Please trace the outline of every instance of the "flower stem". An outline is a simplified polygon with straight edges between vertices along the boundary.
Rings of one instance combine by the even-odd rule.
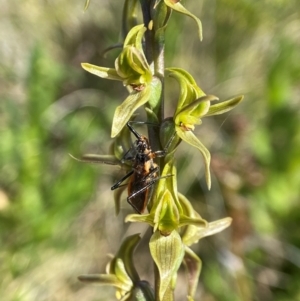
[[[161,93],[158,95],[157,104],[151,108],[153,115],[147,113],[148,117],[148,122],[156,122],[160,126],[164,119],[164,79],[165,59],[164,55],[165,43],[165,30],[163,24],[161,27],[157,24],[153,24],[156,14],[159,14],[158,7],[154,8],[155,0],[140,0],[144,23],[147,28],[145,35],[145,47],[144,51],[149,64],[152,69],[153,75],[159,79],[161,83]],[[160,141],[160,135],[159,127],[155,126],[148,127],[148,134],[152,150],[157,150],[162,149]],[[155,292],[155,300],[160,301],[159,290],[160,292],[160,277],[158,269],[154,262]],[[166,292],[164,299],[170,301],[174,300],[173,291],[170,286]],[[160,170],[163,170],[164,160],[160,159],[159,166]],[[156,116],[155,120],[153,116]],[[155,190],[153,194],[155,196]]]

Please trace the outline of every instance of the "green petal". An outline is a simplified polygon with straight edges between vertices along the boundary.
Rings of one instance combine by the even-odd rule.
[[[150,211],[157,215],[157,208],[160,204],[162,200],[164,194],[167,189],[171,195],[173,201],[180,215],[182,213],[182,209],[178,199],[177,192],[177,179],[176,175],[177,173],[173,158],[168,161],[167,161],[161,174],[161,178],[158,184],[156,191],[156,197],[154,201],[153,206]],[[158,219],[155,219],[155,222],[158,222]]]
[[[163,194],[159,201],[159,205],[157,207],[155,211],[155,221],[158,225],[158,229],[162,235],[166,236],[169,235],[174,230],[178,228],[179,218],[179,212],[171,193],[168,189],[166,189]]]
[[[203,96],[205,96],[205,94],[197,84],[191,74],[184,70],[185,69],[177,68],[167,68],[166,70],[170,72],[169,76],[174,78],[179,82],[180,88],[180,94],[177,107],[176,110],[175,115],[184,107],[199,98]]]
[[[192,218],[196,217],[200,217],[200,215],[196,212],[192,206],[191,202],[185,197],[182,193],[178,192],[178,197],[181,205],[183,209],[184,214]]]
[[[117,107],[114,115],[111,136],[113,138],[119,133],[129,120],[135,111],[141,106],[148,102],[150,106],[154,105],[159,99],[161,94],[162,86],[161,82],[157,77],[153,77],[150,85],[146,85],[142,91],[133,91],[125,101],[121,105]]]
[[[134,91],[130,94],[122,104],[116,108],[113,120],[111,136],[113,139],[120,132],[129,120],[133,114],[137,109],[138,108],[143,105],[149,100],[151,93],[151,86],[146,86],[143,90],[138,92]]]
[[[205,117],[214,115],[218,115],[222,114],[231,110],[236,106],[243,100],[244,96],[242,95],[231,99],[217,104],[211,105]]]
[[[198,125],[202,123],[203,122],[199,119],[202,117],[206,115],[208,111],[210,106],[210,101],[219,99],[215,96],[211,95],[205,95],[193,101],[189,104],[180,109],[180,111],[175,115],[175,119],[174,120],[176,125],[182,125],[180,124],[186,125],[192,129],[194,129],[193,125]]]
[[[126,46],[118,57],[115,62],[115,68],[117,73],[120,77],[124,79],[124,85],[141,85],[146,83],[150,83],[152,76],[149,66],[145,57],[143,53],[133,46]]]
[[[190,224],[187,225],[187,226],[183,228],[183,232],[181,234],[182,239],[183,243],[187,246],[189,246],[199,241],[198,234],[199,232],[205,228],[201,227],[198,227],[194,225]],[[201,216],[195,211],[190,202],[185,196],[180,193],[178,193],[179,200],[181,204],[185,214],[191,218],[197,218],[201,219]]]
[[[142,215],[138,214],[129,214],[131,215],[127,215],[125,219],[125,222],[138,222],[147,223],[151,226],[153,227],[154,225],[154,219],[153,214],[146,214]]]
[[[180,214],[180,220],[179,227],[186,226],[186,225],[190,225],[202,228],[207,228],[208,224],[207,221],[201,218],[192,218],[188,216],[182,214],[181,216]]]
[[[184,254],[184,246],[179,235],[177,231],[173,231],[169,236],[162,236],[157,230],[152,236],[149,244],[150,248],[151,255],[156,264],[159,271],[160,278],[159,293],[159,300],[163,300],[165,294],[168,288],[170,288],[172,279],[176,273],[182,261]]]
[[[189,84],[193,86],[197,86],[197,84],[196,82],[190,73],[185,70],[181,68],[171,67],[165,69],[170,72],[170,76],[176,77],[179,80],[184,80],[189,83]]]
[[[164,0],[165,4],[174,10],[178,12],[186,15],[192,18],[196,22],[198,29],[198,34],[201,41],[202,41],[203,37],[202,36],[202,25],[200,19],[199,19],[185,8],[184,6],[179,3],[179,1],[177,2],[170,0]]]
[[[184,257],[183,262],[186,268],[187,277],[188,281],[188,300],[193,300],[198,284],[200,274],[202,266],[202,263],[200,259],[190,248],[186,247],[185,248],[185,253]]]
[[[147,30],[143,23],[132,28],[127,35],[125,40],[124,43],[124,47],[131,45],[135,46],[140,52],[143,52],[142,43],[142,39],[145,32]]]
[[[87,63],[82,63],[81,65],[83,69],[84,69],[90,73],[91,73],[102,78],[107,79],[123,81],[123,77],[122,79],[117,73],[115,69],[111,68],[107,68],[94,65]]]
[[[122,259],[118,258],[115,259],[114,268],[114,273],[119,280],[123,285],[123,289],[129,291],[133,285],[133,283],[130,277],[127,272],[127,270],[124,263]],[[128,255],[130,255],[129,253]]]
[[[197,234],[199,238],[199,239],[204,237],[213,235],[222,231],[228,227],[229,227],[232,221],[232,218],[228,217],[212,222],[208,223],[208,227],[204,229],[205,228],[201,229],[199,227],[199,230]]]
[[[105,285],[117,287],[117,288],[124,289],[124,285],[115,275],[99,274],[90,274],[86,275],[80,275],[78,278],[80,281],[91,284]]]
[[[176,131],[179,137],[186,142],[191,145],[195,147],[200,151],[203,156],[205,165],[205,174],[206,182],[209,190],[211,188],[211,184],[210,167],[210,160],[211,158],[210,153],[207,149],[198,139],[194,134],[192,131],[186,131],[182,130],[179,126],[176,126]]]
[[[195,117],[200,118],[206,115],[209,110],[210,106],[210,102],[219,99],[215,96],[211,95],[206,95],[197,99],[186,106],[182,108],[178,114],[185,115],[191,115]]]

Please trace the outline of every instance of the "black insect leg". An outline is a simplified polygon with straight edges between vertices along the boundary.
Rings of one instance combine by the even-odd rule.
[[[153,180],[145,186],[138,190],[139,191],[134,192],[130,195],[127,197],[127,201],[132,205],[131,201],[130,203],[130,199],[131,199],[143,192],[153,185],[156,181],[160,179],[160,178],[156,179]]]
[[[139,141],[140,137],[141,139],[141,135],[133,128],[132,123],[139,124],[144,124],[141,122],[137,122],[129,121],[128,123],[127,121],[127,126],[129,129]]]
[[[111,190],[114,190],[120,187],[122,183],[134,173],[134,170],[131,170],[131,171],[127,173],[127,174],[116,183],[111,187]]]

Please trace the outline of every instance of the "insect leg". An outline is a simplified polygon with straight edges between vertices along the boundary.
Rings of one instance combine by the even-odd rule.
[[[120,187],[122,183],[134,173],[134,170],[132,170],[129,172],[116,183],[111,187],[111,190],[114,190]]]
[[[139,191],[134,192],[130,195],[127,197],[127,201],[132,205],[130,201],[129,200],[133,198],[139,194],[143,192],[153,185],[158,179],[155,179],[153,180],[145,186],[138,190]]]
[[[122,164],[123,163],[126,161],[131,161],[135,159],[135,157],[136,156],[132,155],[133,147],[131,147],[124,155],[122,159],[121,160]]]
[[[173,174],[171,174],[164,176],[155,178],[150,181],[152,182],[150,182],[143,187],[137,191],[134,192],[127,197],[127,201],[128,200],[134,197],[143,192],[150,187],[156,182],[159,180],[167,178],[174,176]],[[142,180],[145,181],[150,175],[150,174]]]
[[[165,156],[167,152],[164,150],[160,150],[152,152],[155,154],[155,157],[164,157]]]
[[[132,123],[140,123],[138,122],[128,121],[127,124],[127,126],[129,129],[134,135],[137,139],[140,139],[141,137],[141,135],[133,128]]]

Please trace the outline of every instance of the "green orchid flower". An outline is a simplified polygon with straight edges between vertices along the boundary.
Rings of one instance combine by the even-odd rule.
[[[171,160],[166,165],[156,191],[157,196],[153,201],[153,205],[148,215],[144,215],[132,214],[126,217],[126,221],[137,222],[145,222],[151,225],[154,229],[154,233],[150,241],[150,249],[151,255],[158,268],[160,276],[160,295],[162,300],[169,290],[173,290],[176,282],[176,277],[179,266],[183,263],[186,268],[186,273],[188,277],[188,300],[192,301],[195,294],[202,265],[201,261],[198,256],[188,247],[197,242],[202,238],[220,232],[231,224],[231,218],[226,218],[213,222],[209,223],[203,219],[194,209],[189,201],[181,194],[177,192],[176,174],[176,170]]]
[[[143,24],[134,27],[130,30],[124,42],[122,51],[115,61],[115,68],[110,68],[102,67],[94,65],[87,63],[82,63],[82,67],[87,71],[102,78],[122,81],[124,85],[130,87],[134,90],[142,90],[144,85],[151,82],[152,76],[151,71],[144,54],[142,44],[142,39],[144,34],[147,29],[146,29]]]
[[[107,79],[122,81],[124,86],[126,86],[130,94],[120,106],[118,106],[115,112],[113,120],[111,136],[113,137],[117,136],[136,110],[138,108],[149,101],[151,104],[152,99],[158,96],[161,90],[161,81],[157,78],[153,77],[151,70],[143,51],[142,40],[146,29],[143,24],[134,27],[130,30],[124,42],[122,51],[115,61],[115,68],[102,67],[86,63],[82,63],[82,67],[87,71],[102,78]]]
[[[152,201],[151,208],[149,214],[139,215],[141,214],[131,214],[126,217],[125,222],[143,222],[147,223],[153,227],[154,232],[158,230],[161,235],[166,236],[170,235],[174,230],[178,230],[179,228],[190,224],[199,227],[204,228],[207,226],[207,222],[201,218],[192,218],[184,213],[178,198],[176,175],[176,169],[172,160],[166,163],[155,191],[155,195]]]
[[[155,191],[155,195],[151,205],[150,213],[145,215],[133,214],[127,216],[125,221],[138,222],[145,222],[151,225],[154,231],[149,244],[151,255],[159,271],[160,280],[159,283],[159,292],[160,300],[173,300],[168,298],[172,295],[176,281],[176,277],[178,269],[182,262],[185,255],[185,246],[179,232],[179,228],[191,225],[201,228],[207,228],[207,222],[200,217],[195,218],[185,214],[184,209],[181,205],[178,197],[176,177],[176,169],[172,159],[166,163],[157,187]]]
[[[176,134],[183,140],[198,149],[203,156],[205,165],[205,175],[208,188],[209,190],[211,186],[210,167],[210,154],[206,147],[200,142],[193,132],[195,125],[200,125],[202,122],[201,118],[214,115],[222,114],[230,110],[243,100],[243,96],[239,96],[217,104],[211,104],[212,101],[217,101],[218,97],[211,95],[206,95],[196,83],[193,77],[185,70],[178,68],[168,68],[169,76],[174,78],[180,83],[180,94],[177,107],[173,118]]]
[[[113,286],[116,288],[116,296],[118,300],[120,299],[123,301],[128,300],[137,301],[141,300],[148,301],[154,301],[154,291],[146,281],[141,281],[133,263],[132,257],[135,249],[140,240],[140,236],[136,234],[126,238],[115,257],[108,263],[106,270],[106,274],[92,274],[82,275],[78,277],[80,281],[93,284]]]

